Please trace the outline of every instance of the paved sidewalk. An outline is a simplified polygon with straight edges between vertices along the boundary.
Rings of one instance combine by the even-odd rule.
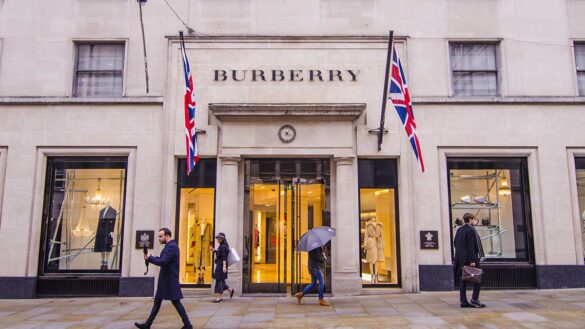
[[[483,291],[480,298],[488,307],[484,309],[460,309],[457,292],[379,295],[329,298],[333,305],[329,307],[318,306],[316,297],[306,297],[303,305],[296,305],[296,298],[276,297],[241,297],[217,304],[210,303],[211,298],[185,298],[183,302],[194,325],[198,328],[393,328],[585,328],[585,290],[551,290]],[[134,321],[143,321],[151,310],[152,298],[78,298],[69,299],[0,300],[0,328],[89,328],[132,329]],[[170,302],[164,302],[153,328],[181,328],[180,320]]]

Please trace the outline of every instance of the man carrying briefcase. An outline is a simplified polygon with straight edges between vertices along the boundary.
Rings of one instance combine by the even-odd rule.
[[[483,250],[480,237],[474,226],[478,224],[478,221],[472,213],[466,213],[463,217],[464,224],[457,230],[454,241],[455,251],[455,264],[454,262],[455,275],[460,278],[460,300],[462,308],[482,308],[486,306],[479,301],[479,295],[481,287],[481,283],[477,282],[473,282],[473,288],[472,299],[468,302],[466,295],[466,291],[467,281],[462,278],[463,267],[468,266],[479,269],[480,265],[480,261],[484,256]]]

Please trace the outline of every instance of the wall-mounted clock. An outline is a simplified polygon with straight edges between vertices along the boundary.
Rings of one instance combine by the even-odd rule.
[[[278,135],[280,139],[283,143],[288,143],[292,142],[295,139],[296,135],[296,131],[295,129],[292,125],[286,124],[279,128]]]

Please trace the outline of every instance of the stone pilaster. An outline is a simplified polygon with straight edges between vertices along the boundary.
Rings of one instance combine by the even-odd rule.
[[[238,164],[241,159],[239,156],[225,155],[219,157],[221,168],[218,176],[216,198],[216,210],[215,233],[224,232],[231,248],[236,248],[239,255],[242,255],[242,247],[238,244],[239,238],[242,234],[238,220],[238,190]],[[229,286],[236,289],[238,295],[241,293],[242,281],[242,268],[241,262],[230,267],[228,271],[228,278],[227,282]]]
[[[334,160],[336,165],[335,206],[333,210],[332,225],[336,230],[336,237],[333,243],[333,293],[336,296],[349,295],[356,295],[361,293],[362,285],[359,269],[359,217],[357,203],[358,199],[357,194],[356,164],[355,157],[336,157]]]

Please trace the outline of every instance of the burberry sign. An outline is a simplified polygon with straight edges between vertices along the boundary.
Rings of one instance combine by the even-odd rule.
[[[234,81],[239,82],[243,81],[262,82],[299,82],[306,81],[329,82],[342,82],[346,81],[353,82],[357,81],[360,71],[355,69],[346,69],[342,70],[336,69],[321,70],[313,69],[291,69],[287,70],[275,69],[255,69],[251,70],[239,69],[230,70],[216,69],[214,72],[214,80],[218,82],[227,81]]]

